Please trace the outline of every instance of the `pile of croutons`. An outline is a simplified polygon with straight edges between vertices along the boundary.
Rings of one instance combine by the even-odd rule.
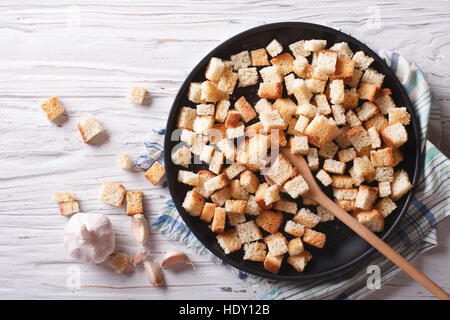
[[[285,255],[289,264],[301,273],[312,258],[307,246],[323,248],[327,235],[314,229],[318,224],[334,220],[334,215],[313,201],[302,196],[309,190],[307,183],[288,160],[278,150],[282,147],[288,147],[292,153],[305,155],[309,166],[324,187],[331,187],[335,202],[372,231],[381,232],[384,228],[384,219],[397,208],[396,201],[408,193],[412,186],[406,171],[394,169],[404,158],[399,148],[409,140],[405,126],[410,123],[410,116],[405,107],[397,107],[388,88],[383,88],[384,75],[370,67],[374,60],[361,51],[354,53],[346,42],[336,43],[328,48],[326,40],[301,40],[284,47],[275,38],[267,47],[238,53],[226,60],[212,57],[205,71],[205,82],[191,82],[188,93],[189,104],[180,108],[177,125],[181,142],[171,152],[172,161],[179,166],[178,181],[192,187],[184,197],[183,207],[189,214],[209,224],[226,255],[243,248],[243,259],[263,262],[266,270],[278,274]],[[254,97],[235,94],[236,83],[238,87],[258,86],[259,101],[251,106]],[[207,165],[209,170],[199,170],[197,163]],[[298,205],[317,207],[315,211]]]

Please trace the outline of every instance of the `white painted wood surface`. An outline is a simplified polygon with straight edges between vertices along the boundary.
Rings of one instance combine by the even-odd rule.
[[[147,285],[142,269],[131,269],[124,275],[117,275],[107,267],[78,264],[68,256],[63,246],[63,228],[67,220],[58,214],[58,208],[49,201],[53,191],[76,191],[82,211],[105,213],[111,218],[117,237],[117,247],[132,254],[137,248],[130,232],[130,221],[124,214],[124,209],[109,206],[96,199],[102,181],[120,181],[129,189],[144,190],[146,214],[151,223],[160,211],[168,191],[151,186],[140,172],[124,172],[116,164],[117,154],[125,152],[135,155],[144,151],[142,143],[150,129],[164,126],[173,98],[186,75],[203,56],[222,41],[237,33],[261,24],[282,21],[303,21],[332,25],[356,37],[375,49],[381,48],[395,50],[415,61],[424,71],[442,111],[442,127],[431,134],[433,141],[449,155],[450,149],[447,137],[450,133],[450,32],[450,1],[381,1],[376,5],[371,1],[250,1],[246,3],[239,1],[111,1],[105,0],[77,1],[2,1],[0,5],[0,158],[0,298],[103,299],[153,299],[209,298],[236,299],[251,298],[255,295],[232,274],[195,255],[190,256],[198,268],[194,271],[188,268],[165,274],[168,287],[155,289]],[[439,227],[439,246],[416,260],[415,264],[450,292],[449,262],[450,258],[450,241],[447,234],[450,225],[447,221]],[[402,274],[370,297],[384,299],[408,299],[431,298],[426,291]],[[108,131],[108,138],[99,145],[83,145],[76,123],[88,113],[93,113]],[[66,109],[64,121],[58,125],[46,121],[39,105],[53,94],[60,97]],[[179,246],[152,229],[148,249],[153,258],[159,261],[166,250]],[[130,84],[140,84],[151,92],[148,106],[132,106],[124,99]],[[69,290],[66,286],[69,267],[79,267],[81,272],[81,290]],[[380,13],[379,29],[373,29],[376,14]],[[442,133],[442,144],[437,138]]]

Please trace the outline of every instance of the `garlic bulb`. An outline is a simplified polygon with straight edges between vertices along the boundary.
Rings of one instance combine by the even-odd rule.
[[[163,274],[161,268],[154,262],[148,259],[146,259],[143,263],[145,268],[146,276],[150,284],[156,286],[160,285],[163,281]]]
[[[105,215],[86,213],[78,213],[71,217],[64,230],[64,244],[73,258],[79,261],[85,262],[100,263],[106,260],[106,258],[115,250],[115,237],[110,220]]]
[[[164,256],[162,261],[161,263],[161,267],[165,269],[170,269],[179,264],[189,264],[193,265],[192,263],[184,252],[177,250],[169,250]]]
[[[135,239],[138,245],[141,246],[147,241],[148,237],[149,228],[148,227],[148,223],[143,214],[134,214],[132,218],[132,232]]]

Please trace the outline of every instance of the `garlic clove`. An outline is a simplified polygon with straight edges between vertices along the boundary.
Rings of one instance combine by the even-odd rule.
[[[163,274],[161,268],[154,262],[152,260],[146,259],[143,263],[145,268],[146,276],[150,284],[154,286],[156,286],[160,285],[163,281]]]
[[[139,251],[135,253],[132,258],[132,263],[134,266],[142,264],[144,262],[147,252],[148,251]]]
[[[170,269],[179,264],[189,264],[194,265],[192,263],[184,252],[177,250],[169,250],[164,256],[162,261],[161,263],[161,267],[165,269]]]
[[[146,242],[148,238],[148,234],[149,230],[148,223],[143,214],[137,214],[132,216],[132,232],[135,239],[137,243],[141,246]]]

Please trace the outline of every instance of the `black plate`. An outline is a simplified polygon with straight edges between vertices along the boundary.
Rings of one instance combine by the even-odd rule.
[[[187,91],[191,81],[204,81],[204,71],[211,57],[217,57],[228,60],[230,55],[245,50],[251,50],[265,47],[275,38],[284,46],[284,52],[289,52],[288,44],[304,39],[326,39],[328,47],[335,43],[344,41],[348,42],[353,52],[363,50],[366,54],[375,58],[372,67],[386,75],[383,86],[391,89],[394,100],[398,106],[406,106],[412,117],[412,123],[407,128],[409,140],[402,148],[405,159],[398,167],[407,170],[414,186],[419,172],[420,154],[420,139],[418,122],[410,101],[402,85],[391,70],[378,55],[365,45],[352,37],[341,32],[324,26],[306,23],[289,22],[265,25],[248,30],[239,34],[224,42],[205,56],[189,75],[178,92],[172,107],[167,124],[165,142],[165,165],[169,189],[176,207],[184,221],[193,233],[212,253],[233,266],[245,272],[264,277],[280,280],[303,280],[320,277],[328,276],[334,273],[347,270],[352,266],[374,251],[372,247],[339,221],[320,223],[316,229],[327,234],[327,241],[324,248],[318,249],[305,245],[314,257],[303,273],[299,273],[284,261],[278,275],[274,275],[265,270],[262,263],[242,260],[243,250],[227,255],[223,251],[218,244],[214,234],[210,230],[207,224],[189,215],[182,207],[184,196],[190,188],[176,181],[179,168],[172,163],[170,155],[173,147],[181,142],[171,140],[171,134],[176,128],[177,115],[182,106],[189,106],[195,108],[195,104],[187,100]],[[395,228],[409,206],[412,196],[412,191],[397,203],[398,207],[385,221],[386,226],[384,232],[378,234],[382,239],[386,239],[394,232]],[[253,106],[258,99],[256,94],[257,86],[252,86],[245,88],[236,88],[234,95],[229,98],[233,106],[234,101],[242,95],[253,96],[249,101]],[[195,170],[208,168],[204,165],[195,165]],[[189,170],[194,170],[194,165],[190,166]]]

